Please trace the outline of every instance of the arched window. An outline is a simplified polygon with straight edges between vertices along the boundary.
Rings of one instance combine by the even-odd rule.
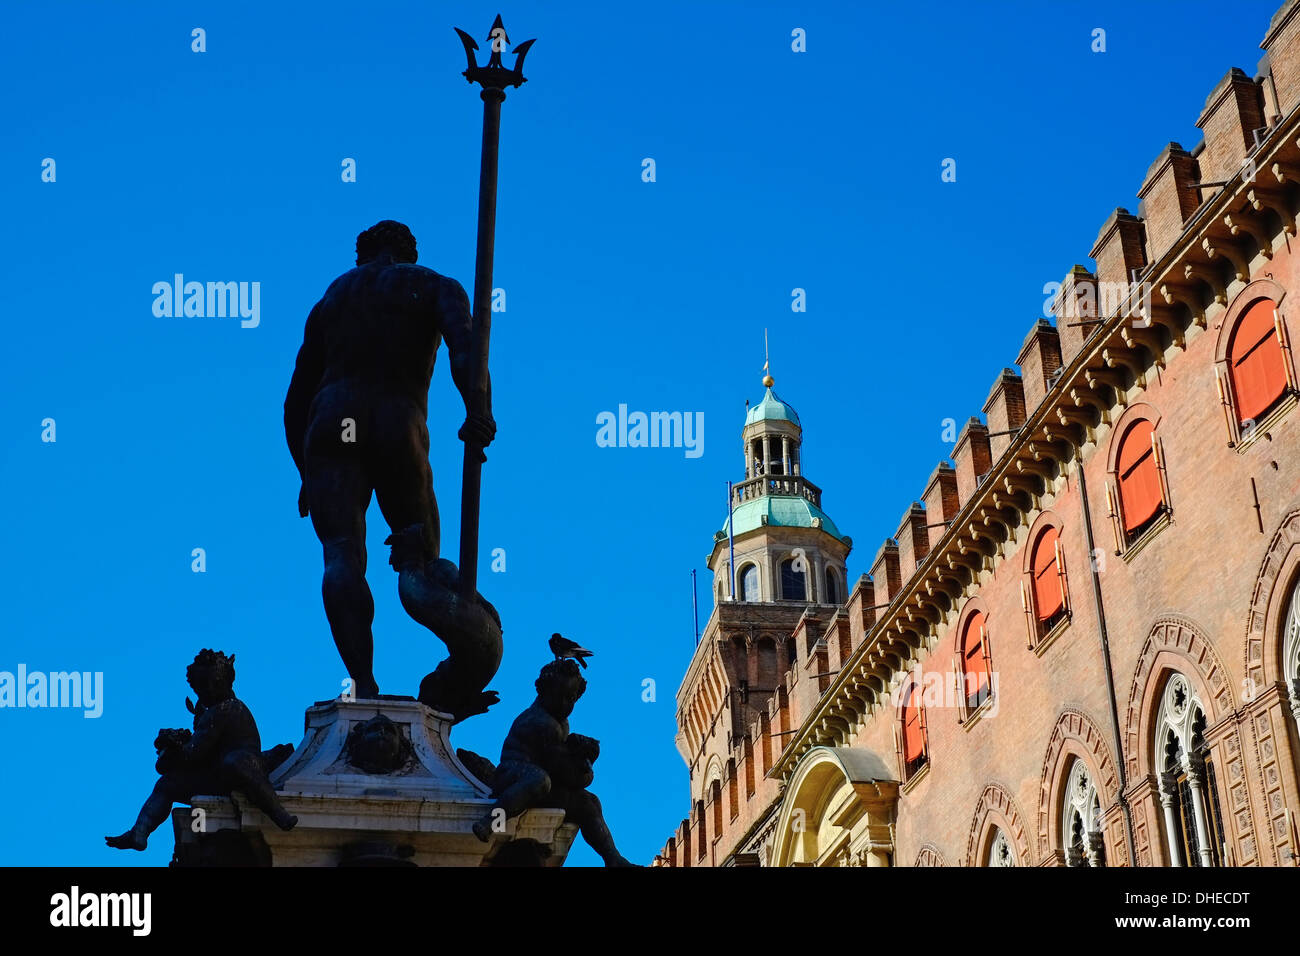
[[[1083,761],[1076,758],[1073,762],[1063,796],[1062,821],[1062,831],[1067,865],[1074,867],[1100,867],[1105,865],[1104,841],[1101,830],[1101,814],[1099,794]]]
[[[740,570],[740,591],[744,602],[757,602],[761,600],[759,574],[757,567],[753,564],[747,564]]]
[[[928,759],[927,750],[927,737],[921,691],[917,682],[909,678],[902,699],[902,705],[900,717],[901,727],[901,753],[903,765],[904,781],[909,780],[925,766]]]
[[[1153,423],[1147,419],[1139,419],[1130,425],[1121,438],[1117,459],[1117,469],[1119,520],[1124,531],[1126,541],[1130,541],[1152,524],[1165,507],[1161,471],[1161,461]]]
[[[999,828],[995,828],[990,844],[988,858],[985,864],[990,867],[1014,867],[1016,863],[1014,853],[1005,832]]]
[[[1067,586],[1059,539],[1059,527],[1047,526],[1034,543],[1030,565],[1032,578],[1030,589],[1032,600],[1032,612],[1038,637],[1046,636],[1067,614]]]
[[[1257,301],[1248,307],[1238,320],[1229,343],[1227,359],[1237,419],[1239,423],[1260,418],[1274,406],[1286,393],[1288,386],[1286,363],[1276,311],[1276,303],[1266,298]]]
[[[832,568],[828,566],[825,570],[825,603],[830,604],[841,604],[841,599],[838,584],[838,580],[836,575]]]
[[[1296,578],[1284,626],[1283,649],[1283,673],[1290,696],[1292,714],[1297,723],[1297,729],[1300,730],[1300,578]]]
[[[975,611],[967,620],[962,633],[959,662],[961,670],[966,708],[970,712],[982,705],[991,695],[991,656],[984,615],[981,611]]]
[[[806,559],[797,560],[792,558],[782,562],[780,566],[781,588],[781,595],[783,600],[807,600],[807,592],[806,575],[804,569]]]
[[[1220,865],[1225,840],[1219,808],[1217,776],[1210,750],[1202,737],[1207,721],[1204,709],[1187,679],[1182,674],[1172,673],[1167,682],[1155,724],[1155,752],[1160,771],[1160,793],[1170,859],[1173,866],[1207,867]]]

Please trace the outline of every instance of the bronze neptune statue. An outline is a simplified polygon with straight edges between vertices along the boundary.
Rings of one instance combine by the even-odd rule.
[[[365,514],[373,493],[392,534],[392,564],[399,572],[399,594],[406,610],[447,644],[451,656],[421,685],[420,700],[459,719],[485,710],[497,697],[484,689],[498,669],[502,653],[500,621],[494,609],[477,592],[471,601],[460,596],[456,565],[440,558],[440,526],[429,461],[428,392],[440,343],[446,339],[452,379],[466,403],[466,418],[458,435],[481,449],[489,444],[497,432],[488,401],[481,413],[474,402],[474,329],[468,297],[459,283],[418,264],[415,239],[405,225],[387,219],[357,236],[356,267],[337,278],[310,312],[284,407],[285,436],[302,480],[298,513],[310,517],[324,552],[323,600],[331,631],[358,698],[376,698],[379,689],[373,673],[373,600],[366,581]]]

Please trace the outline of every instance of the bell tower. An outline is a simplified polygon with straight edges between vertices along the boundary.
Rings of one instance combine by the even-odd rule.
[[[745,479],[732,485],[728,516],[716,535],[708,566],[714,572],[714,605],[726,602],[766,603],[787,602],[830,605],[842,604],[847,598],[846,558],[853,543],[841,534],[821,506],[821,490],[803,475],[802,428],[797,411],[775,393],[773,376],[765,374],[763,400],[749,408],[742,431]]]

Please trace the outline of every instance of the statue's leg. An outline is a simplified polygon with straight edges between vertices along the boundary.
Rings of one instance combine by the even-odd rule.
[[[569,790],[557,788],[552,794],[557,805],[566,809],[566,821],[578,824],[583,839],[602,859],[607,867],[635,865],[622,856],[617,850],[613,838],[603,817],[603,812],[599,799],[588,790]]]
[[[352,459],[314,458],[308,461],[308,501],[314,528],[323,546],[324,568],[322,592],[326,613],[338,651],[349,674],[355,682],[354,693],[359,698],[376,698],[378,689],[373,673],[373,642],[371,629],[374,615],[374,602],[366,581],[365,514],[372,494],[362,464]]]
[[[260,755],[247,751],[237,751],[229,754],[223,760],[222,767],[229,789],[240,791],[259,809],[264,813],[282,830],[290,830],[297,824],[297,817],[284,808],[268,778]]]
[[[392,532],[396,533],[417,524],[423,528],[428,561],[440,557],[440,520],[433,488],[433,478],[429,460],[430,439],[423,415],[412,406],[395,402],[376,417],[375,427],[380,429],[372,469],[377,502]]]
[[[504,772],[498,767],[497,775],[498,793],[492,807],[472,828],[481,841],[487,842],[492,832],[499,832],[505,821],[518,816],[529,808],[542,805],[551,790],[551,778],[542,768],[531,764],[513,762]]]
[[[148,838],[170,815],[173,803],[189,801],[196,795],[205,791],[217,792],[220,788],[210,775],[186,771],[177,771],[161,775],[139,813],[136,822],[133,827],[121,835],[105,838],[106,844],[112,848],[142,850],[146,849]]]

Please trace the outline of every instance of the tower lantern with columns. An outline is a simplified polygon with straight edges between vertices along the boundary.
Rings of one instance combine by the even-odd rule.
[[[772,375],[764,375],[764,398],[748,410],[742,433],[745,479],[731,487],[730,515],[717,535],[708,565],[714,574],[714,601],[793,602],[808,604],[837,604],[845,602],[847,579],[845,561],[852,545],[821,507],[821,489],[804,477],[802,461],[802,427],[795,409],[776,395]],[[729,539],[734,534],[735,591],[732,595]]]

